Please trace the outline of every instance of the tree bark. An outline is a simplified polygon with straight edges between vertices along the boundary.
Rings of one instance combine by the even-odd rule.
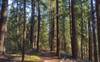
[[[32,9],[31,18],[31,22],[30,35],[30,43],[32,44],[32,48],[34,48],[34,41],[35,43],[34,38],[34,26],[35,22],[34,22],[35,10],[35,0],[31,0],[31,7],[32,5],[31,11]]]
[[[56,0],[56,44],[57,42],[56,47],[57,47],[56,50],[57,48],[56,53],[58,57],[59,55],[60,50],[60,46],[59,35],[59,2],[58,1],[60,0]]]
[[[92,43],[93,45],[93,36],[91,26],[92,28],[91,23],[92,22],[88,21],[88,26],[89,38],[89,60],[92,61],[93,53],[93,49],[92,51],[93,47],[92,49],[93,46]]]
[[[41,19],[40,12],[40,0],[36,1],[38,2],[38,29],[37,42],[37,50],[38,52],[40,48],[39,47],[39,43],[40,39],[39,41],[40,37],[40,23]]]
[[[100,62],[100,0],[96,0],[96,11],[97,23],[97,28],[98,38],[98,42],[99,54],[99,62]]]
[[[7,10],[8,4],[8,0],[2,0],[2,5],[1,12],[0,16],[1,14],[0,21],[0,53],[3,54],[5,49],[4,48],[4,43],[5,33],[7,29],[6,23],[7,21]]]
[[[77,35],[77,29],[76,31],[77,27],[76,29],[76,23],[75,10],[75,5],[74,7],[75,3],[75,0],[71,0],[71,13],[72,21],[71,19],[72,25],[71,23],[72,28],[71,32],[72,30],[71,36],[72,34],[71,38],[71,42],[72,50],[72,55],[73,59],[77,59],[78,57],[78,48]]]
[[[54,18],[53,14],[54,12],[52,8],[52,0],[50,0],[49,3],[49,8],[50,6],[49,11],[49,19],[50,17],[49,22],[49,39],[50,51],[54,51]]]
[[[23,37],[22,50],[22,61],[20,62],[24,62],[25,54],[25,47],[26,35],[26,0],[24,0],[24,4],[23,2],[24,6],[23,4],[24,8],[23,6],[24,12],[24,17],[23,22],[24,20],[23,25]]]
[[[96,25],[95,16],[94,12],[95,14],[95,12],[93,4],[93,0],[91,0],[91,14],[92,26],[93,36],[93,40],[94,52],[94,62],[98,62],[97,53],[97,46],[96,33]]]

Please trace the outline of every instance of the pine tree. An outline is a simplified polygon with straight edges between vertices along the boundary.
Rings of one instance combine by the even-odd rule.
[[[97,62],[98,62],[97,53],[97,44],[96,35],[96,31],[95,33],[96,29],[96,24],[95,17],[94,13],[96,13],[94,11],[93,0],[91,0],[91,15],[92,25],[93,37],[93,41],[94,45],[93,43],[94,47],[94,61]]]
[[[34,31],[35,19],[34,21],[35,13],[35,0],[31,0],[31,7],[32,5],[31,10],[32,10],[31,17],[31,21],[30,25],[31,23],[30,30],[30,42],[32,45],[33,48],[34,46],[34,41],[35,43],[34,38]]]
[[[6,24],[7,20],[7,10],[8,4],[8,0],[2,0],[2,6],[0,16],[1,14],[0,21],[0,53],[3,54],[4,52],[4,43],[5,33],[7,28]]]
[[[57,56],[59,56],[60,48],[59,35],[59,0],[56,0],[56,39],[57,37],[56,42],[57,43],[56,46],[57,44],[56,48],[57,46],[56,50],[57,48],[56,52]]]
[[[50,1],[49,4],[49,8],[50,6],[49,11],[49,19],[50,17],[49,22],[49,39],[50,51],[54,51],[54,15],[53,14],[54,12],[52,8],[52,0],[48,0]]]
[[[37,0],[38,6],[38,28],[37,41],[37,50],[39,50],[39,46],[40,36],[40,24],[41,20],[40,7],[40,0]]]
[[[99,62],[100,60],[100,0],[95,0],[96,4],[96,11],[97,23],[97,28],[98,38],[98,42],[99,54]]]
[[[77,59],[78,57],[78,48],[77,35],[77,29],[76,31],[77,27],[76,29],[76,23],[75,10],[75,0],[71,0],[71,16],[72,20],[71,21],[72,23],[71,24],[72,28],[71,33],[72,31],[71,36],[71,41],[72,51],[72,55],[73,59]]]
[[[23,25],[23,36],[22,49],[22,61],[20,62],[24,62],[25,54],[25,47],[26,35],[26,0],[24,0],[23,3],[23,8],[24,10],[23,19],[24,17],[23,22],[24,20]]]

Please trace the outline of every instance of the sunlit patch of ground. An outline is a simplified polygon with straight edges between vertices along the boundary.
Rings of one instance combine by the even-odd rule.
[[[40,62],[41,60],[39,56],[33,55],[25,55],[24,61],[27,62]],[[11,59],[16,61],[20,60],[18,61],[21,61],[21,55],[19,54],[12,54],[9,56],[13,57]]]
[[[39,56],[31,55],[33,56],[27,55],[25,55],[25,61],[31,61],[36,62],[40,62],[41,60]]]
[[[44,61],[42,62],[80,62],[78,61],[67,59],[66,60],[60,59],[53,59],[47,60],[49,59],[44,59]]]
[[[4,60],[4,59],[6,60],[2,62],[8,62],[9,59],[9,62],[21,62],[21,58],[22,58],[21,54],[8,54],[3,58],[0,60]],[[24,61],[27,62],[41,62],[41,60],[39,56],[35,55],[25,55]]]

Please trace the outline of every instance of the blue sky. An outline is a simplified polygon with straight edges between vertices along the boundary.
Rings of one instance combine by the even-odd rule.
[[[0,9],[1,11],[2,0],[0,0]],[[12,0],[8,0],[8,1],[9,6],[12,2]]]
[[[2,0],[0,0],[0,11],[1,9]]]

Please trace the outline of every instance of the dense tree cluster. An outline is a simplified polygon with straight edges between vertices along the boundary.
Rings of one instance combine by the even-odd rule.
[[[28,51],[35,49],[38,51],[43,50],[48,50],[52,52],[55,52],[58,57],[60,57],[61,53],[64,52],[69,56],[74,59],[76,60],[79,59],[84,60],[88,60],[94,62],[99,62],[100,60],[100,0],[0,0],[0,54],[9,53],[18,53],[18,52],[22,53],[22,62],[24,62],[24,54]]]

